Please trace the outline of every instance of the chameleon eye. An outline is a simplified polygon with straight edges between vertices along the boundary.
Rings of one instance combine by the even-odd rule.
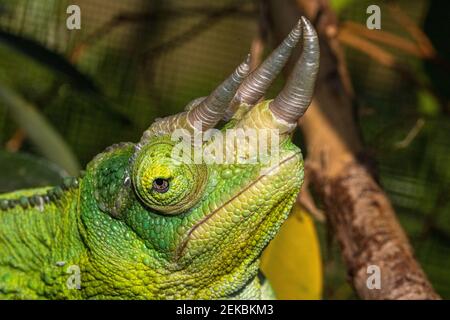
[[[206,182],[207,176],[207,167],[203,164],[196,164],[180,162],[172,157],[172,152],[175,142],[162,138],[156,138],[155,140],[142,147],[136,156],[133,165],[131,178],[135,192],[138,197],[145,206],[165,214],[177,214],[185,211],[191,208],[201,199]]]
[[[168,191],[169,189],[169,181],[166,179],[160,178],[156,178],[158,179],[153,180],[152,189],[157,192],[160,193],[164,193]]]

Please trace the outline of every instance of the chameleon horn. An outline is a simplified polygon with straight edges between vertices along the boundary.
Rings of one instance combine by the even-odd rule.
[[[269,87],[285,65],[290,56],[293,49],[297,44],[301,35],[301,21],[299,20],[297,24],[283,41],[258,68],[253,71],[244,81],[240,86],[231,104],[226,112],[226,118],[230,118],[234,113],[236,106],[242,103],[253,105],[261,99]]]
[[[215,126],[223,117],[226,109],[229,105],[240,85],[247,75],[250,69],[250,54],[245,61],[238,66],[231,76],[220,85],[205,99],[196,106],[189,110],[187,116],[187,120],[191,126],[195,126],[197,122],[201,123],[201,130],[204,131]]]
[[[270,104],[269,108],[276,117],[289,123],[295,123],[304,114],[310,103],[312,98],[316,76],[318,71],[320,52],[318,38],[316,32],[310,22],[304,17],[302,17],[303,39],[303,51],[300,58],[296,64],[285,86],[276,98]]]
[[[155,135],[161,135],[170,133],[177,129],[185,128],[183,129],[194,130],[195,123],[200,121],[202,125],[198,129],[203,131],[213,127],[216,123],[220,121],[224,114],[237,89],[249,72],[250,66],[249,67],[250,57],[248,56],[246,60],[237,67],[233,74],[218,87],[207,97],[203,97],[195,99],[186,106],[184,112],[156,120],[144,133],[140,141],[139,145],[145,144],[149,138]]]

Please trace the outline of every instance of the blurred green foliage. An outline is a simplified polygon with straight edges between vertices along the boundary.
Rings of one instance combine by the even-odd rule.
[[[2,168],[2,178],[0,181],[0,193],[5,193],[12,190],[34,188],[60,184],[67,173],[51,162],[30,154],[20,153],[11,153],[3,151],[0,151],[0,168]]]
[[[9,109],[11,116],[16,122],[26,133],[30,139],[38,148],[41,153],[49,159],[66,170],[72,175],[78,175],[80,168],[79,163],[74,155],[63,139],[53,127],[36,109],[36,108],[28,103],[8,88],[4,86],[0,82],[0,103]]]

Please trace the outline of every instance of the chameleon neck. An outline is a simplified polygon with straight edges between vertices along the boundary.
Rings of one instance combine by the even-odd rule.
[[[3,194],[0,198],[0,256],[0,275],[2,275],[0,291],[8,297],[15,298],[34,298],[49,297],[60,298],[68,294],[63,292],[67,286],[60,284],[68,279],[66,271],[68,265],[78,264],[84,248],[78,232],[78,213],[77,206],[81,179],[67,178],[61,186],[18,191],[13,193]],[[17,279],[29,278],[25,283],[20,283]],[[23,277],[24,273],[28,277]]]

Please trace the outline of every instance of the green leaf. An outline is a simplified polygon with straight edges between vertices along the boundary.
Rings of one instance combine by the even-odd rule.
[[[48,121],[35,107],[11,90],[0,84],[0,105],[3,105],[11,111],[11,115],[15,120],[27,133],[29,137],[34,144],[44,156],[66,170],[69,174],[74,175],[78,174],[80,167],[77,159],[70,148],[59,134]]]
[[[82,73],[63,56],[46,48],[36,41],[29,39],[1,30],[0,31],[0,40],[36,61],[61,74],[65,75],[74,85],[80,89],[86,90],[91,92],[98,93],[99,91],[93,81],[87,76]]]
[[[331,0],[330,4],[331,4],[332,9],[338,13],[342,10],[351,5],[356,1],[354,0]]]
[[[81,90],[99,100],[101,102],[95,107],[103,109],[114,119],[119,121],[124,124],[129,125],[131,122],[128,117],[113,104],[101,91],[91,78],[86,74],[82,72],[62,55],[47,48],[34,40],[10,33],[0,29],[0,43],[2,42],[36,62],[46,67],[51,71],[55,73],[64,76],[57,79],[67,82],[77,89]]]
[[[296,203],[289,217],[284,223],[279,232],[264,251],[261,260],[261,269],[271,284],[275,292],[277,299],[288,299],[317,300],[322,298],[322,264],[320,252],[320,246],[313,220],[308,213],[304,211],[298,203]]]
[[[435,97],[428,92],[424,90],[420,90],[417,94],[418,100],[418,106],[419,112],[425,115],[430,116],[436,116],[438,115],[440,111],[440,107],[439,102]]]
[[[0,151],[0,168],[2,168],[2,175],[0,181],[0,193],[12,192],[16,190],[54,185],[61,183],[63,177],[67,175],[63,170],[54,164],[46,160],[29,154],[21,153],[11,153],[3,151]]]

